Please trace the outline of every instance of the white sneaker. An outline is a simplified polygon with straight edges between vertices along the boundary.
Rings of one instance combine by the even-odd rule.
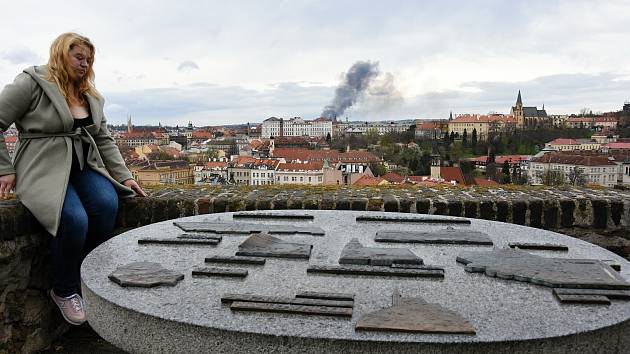
[[[83,324],[86,320],[84,309],[84,304],[82,298],[78,294],[74,294],[70,296],[65,298],[57,296],[51,288],[50,295],[53,300],[60,310],[62,315],[67,322],[73,325],[79,325]]]

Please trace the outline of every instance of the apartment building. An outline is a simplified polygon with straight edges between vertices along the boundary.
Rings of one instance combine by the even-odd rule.
[[[194,184],[194,171],[188,162],[180,160],[162,160],[160,161],[152,161],[137,165],[129,166],[131,172],[134,177],[140,184],[147,185],[174,184]]]
[[[589,139],[579,139],[563,138],[559,138],[545,144],[545,147],[560,151],[588,150],[597,150],[601,148],[601,144],[595,140]]]
[[[330,134],[332,137],[332,120],[325,118],[318,118],[310,121],[302,119],[301,117],[296,117],[286,120],[282,118],[270,117],[262,122],[261,138],[299,136],[320,137],[325,137]]]
[[[496,132],[513,131],[516,127],[517,121],[515,117],[510,115],[497,114],[483,115],[479,115],[475,114],[471,115],[459,115],[454,119],[448,122],[448,131],[451,132],[460,137],[466,132],[469,142],[475,129],[476,131],[478,141],[479,140],[486,140],[489,134]]]
[[[607,156],[600,155],[569,153],[571,152],[551,152],[538,157],[533,157],[529,164],[529,175],[531,183],[542,183],[542,177],[547,170],[559,171],[563,173],[567,182],[569,182],[569,175],[574,169],[578,169],[585,178],[586,183],[595,184],[607,187],[612,187],[617,184],[618,166],[614,161]]]

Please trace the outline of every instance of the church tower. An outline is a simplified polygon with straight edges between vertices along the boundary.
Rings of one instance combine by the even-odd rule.
[[[128,116],[127,123],[127,131],[128,133],[132,133],[133,131],[133,127],[132,123],[131,116]]]
[[[441,159],[439,154],[435,154],[431,155],[431,168],[430,166],[431,179],[438,179],[442,178],[441,173]]]
[[[520,89],[519,89],[515,106],[512,107],[512,114],[515,118],[517,122],[517,128],[521,129],[525,127],[523,106]]]

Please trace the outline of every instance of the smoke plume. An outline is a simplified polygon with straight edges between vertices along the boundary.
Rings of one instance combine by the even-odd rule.
[[[327,105],[320,116],[335,120],[344,113],[346,109],[353,105],[357,100],[368,88],[370,84],[380,73],[378,66],[378,62],[362,61],[355,62],[345,75],[343,80],[335,91],[335,96],[330,105]]]

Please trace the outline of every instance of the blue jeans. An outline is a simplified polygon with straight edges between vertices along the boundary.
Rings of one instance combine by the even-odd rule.
[[[97,246],[111,237],[114,226],[118,208],[118,198],[115,188],[109,180],[85,165],[83,171],[79,170],[77,165],[73,164],[62,210],[60,224],[57,235],[53,239],[51,247],[53,266],[53,290],[57,296],[66,297],[79,292],[80,286],[80,265],[84,257]]]

